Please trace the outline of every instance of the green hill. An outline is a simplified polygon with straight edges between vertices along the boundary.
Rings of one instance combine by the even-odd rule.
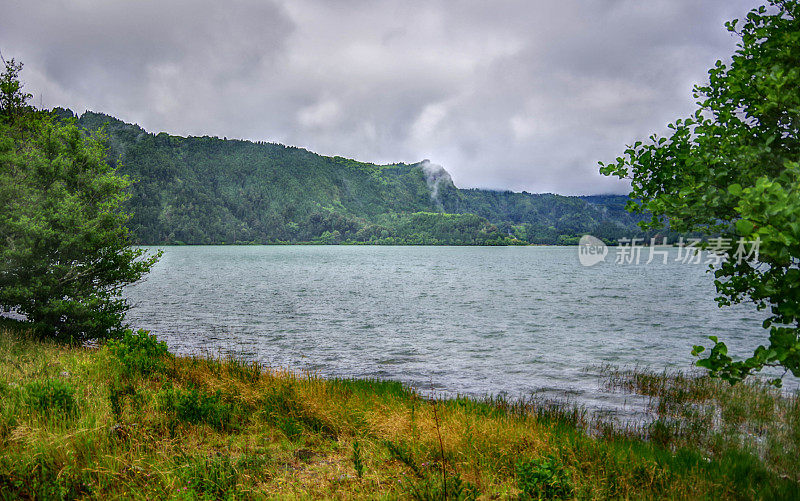
[[[109,160],[136,181],[127,207],[133,215],[129,225],[138,244],[282,243],[287,242],[478,245],[520,243],[573,243],[586,232],[610,240],[639,233],[635,225],[637,219],[620,208],[628,198],[621,196],[577,197],[457,188],[445,170],[427,161],[411,164],[376,165],[343,158],[318,155],[304,149],[273,143],[222,139],[215,137],[184,137],[149,133],[140,127],[103,114],[87,112],[77,118],[70,110],[56,109],[52,112],[65,119],[72,118],[89,132],[103,128],[108,138]]]

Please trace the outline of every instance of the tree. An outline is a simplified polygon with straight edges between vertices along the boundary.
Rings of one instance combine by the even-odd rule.
[[[672,229],[682,232],[699,230],[722,239],[725,262],[713,269],[720,307],[749,300],[770,313],[763,327],[769,330],[769,343],[758,347],[750,358],[733,361],[725,344],[714,335],[710,352],[696,345],[694,355],[708,354],[696,363],[709,369],[712,375],[734,383],[768,366],[782,368],[800,377],[800,341],[797,336],[800,313],[800,144],[797,133],[800,126],[800,30],[797,1],[774,0],[749,12],[741,25],[737,19],[725,25],[740,40],[729,64],[719,61],[709,72],[709,84],[693,89],[699,107],[691,117],[671,123],[668,137],[651,136],[646,143],[636,142],[615,162],[601,165],[601,173],[630,179],[632,188],[630,211],[652,213],[652,220],[644,226],[657,227],[667,219]],[[758,243],[758,254],[739,260],[739,244],[745,241]],[[772,382],[780,387],[780,378]]]
[[[19,74],[23,68],[23,63],[16,63],[14,59],[7,61],[3,60],[5,70],[0,77],[0,114],[9,122],[13,123],[17,116],[31,111],[31,107],[26,103],[33,95],[23,92],[22,88],[22,84],[19,79]]]
[[[26,103],[31,95],[23,92],[17,75],[23,66],[10,60],[0,78],[0,219],[0,306],[23,314],[40,336],[72,342],[114,336],[121,332],[127,303],[121,296],[122,287],[140,279],[155,262],[158,256],[147,256],[143,250],[130,248],[125,223],[129,216],[119,208],[128,195],[129,179],[118,175],[105,161],[106,155],[100,134],[86,135],[72,123],[57,120],[48,113],[34,110]]]

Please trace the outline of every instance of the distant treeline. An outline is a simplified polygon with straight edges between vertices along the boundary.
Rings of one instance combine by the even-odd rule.
[[[132,215],[129,225],[136,244],[336,243],[459,245],[574,244],[582,234],[590,233],[611,243],[622,237],[648,237],[635,226],[642,217],[629,214],[624,208],[628,197],[613,195],[579,197],[456,188],[446,173],[432,174],[423,163],[378,165],[337,157],[321,156],[303,149],[272,143],[222,139],[214,137],[187,137],[148,133],[144,129],[103,114],[88,112],[77,118],[71,111],[57,108],[52,112],[65,119],[73,119],[87,131],[105,130],[110,160],[135,181],[127,208]]]

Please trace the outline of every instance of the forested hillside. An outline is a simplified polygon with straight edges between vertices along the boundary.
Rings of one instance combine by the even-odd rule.
[[[221,139],[214,137],[184,137],[153,133],[106,115],[88,112],[78,117],[68,110],[57,109],[53,112],[66,119],[74,118],[87,132],[105,128],[110,160],[135,181],[128,207],[133,216],[129,225],[138,244],[280,243],[285,242],[488,245],[520,243],[556,244],[575,243],[580,235],[588,232],[609,240],[637,234],[636,219],[623,210],[625,196],[576,197],[456,188],[445,169],[430,163],[378,165],[337,157],[325,157],[300,148],[271,143]]]

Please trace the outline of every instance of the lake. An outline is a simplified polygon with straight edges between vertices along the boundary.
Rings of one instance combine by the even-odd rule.
[[[601,390],[594,366],[605,364],[651,368],[691,369],[691,346],[718,334],[735,353],[747,354],[767,337],[761,325],[764,315],[749,304],[720,309],[713,299],[713,279],[704,266],[676,261],[678,249],[670,248],[666,265],[659,259],[645,265],[647,249],[640,264],[615,264],[613,247],[606,261],[587,268],[580,264],[576,247],[206,246],[163,247],[164,255],[144,282],[128,287],[126,294],[134,306],[127,317],[133,326],[151,330],[177,353],[231,354],[278,367],[313,371],[325,376],[367,377],[399,380],[425,391],[430,389],[445,394],[527,396],[536,393],[547,397],[568,398],[593,409],[618,409],[626,406],[626,397]]]

